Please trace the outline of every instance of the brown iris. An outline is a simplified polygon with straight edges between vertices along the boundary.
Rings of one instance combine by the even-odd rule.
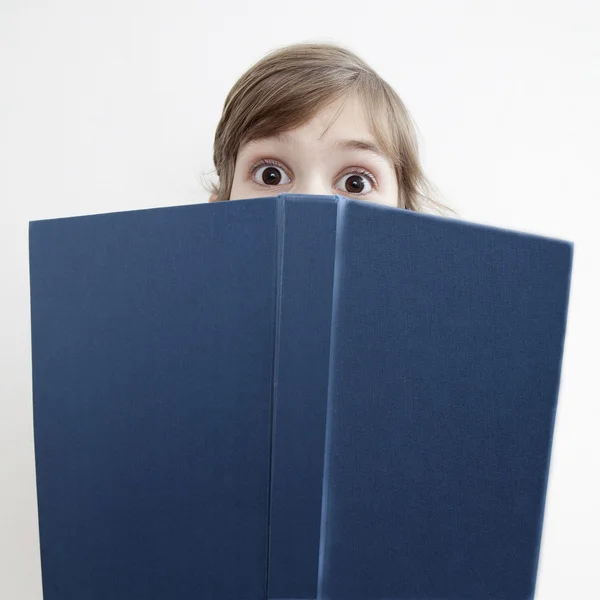
[[[279,169],[275,167],[269,167],[263,170],[262,176],[263,182],[268,185],[277,185],[281,180],[281,175]]]

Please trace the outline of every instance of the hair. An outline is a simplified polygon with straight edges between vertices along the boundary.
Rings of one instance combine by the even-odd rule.
[[[236,160],[239,149],[248,142],[302,126],[321,110],[340,99],[356,95],[362,103],[375,139],[393,163],[399,189],[397,206],[414,211],[424,211],[428,206],[442,213],[446,210],[455,213],[453,209],[435,199],[435,188],[424,174],[420,164],[415,126],[407,109],[395,90],[360,58],[348,49],[336,44],[307,42],[289,45],[272,51],[248,69],[238,80],[227,95],[214,138],[213,159],[219,179],[217,184],[211,182],[209,190],[217,201],[229,200],[233,182]]]

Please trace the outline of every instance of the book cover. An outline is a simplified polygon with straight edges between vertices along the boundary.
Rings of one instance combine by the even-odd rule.
[[[530,598],[534,592],[567,316],[573,246],[570,242],[331,196],[282,195],[277,197],[36,221],[30,223],[30,261],[34,426],[44,599],[90,598],[133,599],[171,598],[380,600]]]

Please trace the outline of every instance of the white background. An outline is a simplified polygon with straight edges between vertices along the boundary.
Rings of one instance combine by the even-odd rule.
[[[600,213],[600,15],[597,1],[454,0],[254,2],[172,0],[168,2],[121,0],[0,0],[0,599],[41,599],[41,578],[37,523],[32,417],[27,230],[28,220],[204,202],[208,195],[200,185],[201,174],[212,171],[212,141],[224,99],[236,79],[255,61],[276,47],[297,41],[328,41],[344,43],[371,64],[398,91],[418,125],[424,169],[462,219],[574,241],[575,253],[568,324],[536,596],[537,600],[600,598],[600,451],[599,337]]]

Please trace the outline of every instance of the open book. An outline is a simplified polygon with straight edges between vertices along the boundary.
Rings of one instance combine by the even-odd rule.
[[[34,425],[44,600],[284,599],[375,600],[532,598],[534,592],[566,325],[574,243],[333,196],[281,196],[30,222],[30,264]]]

